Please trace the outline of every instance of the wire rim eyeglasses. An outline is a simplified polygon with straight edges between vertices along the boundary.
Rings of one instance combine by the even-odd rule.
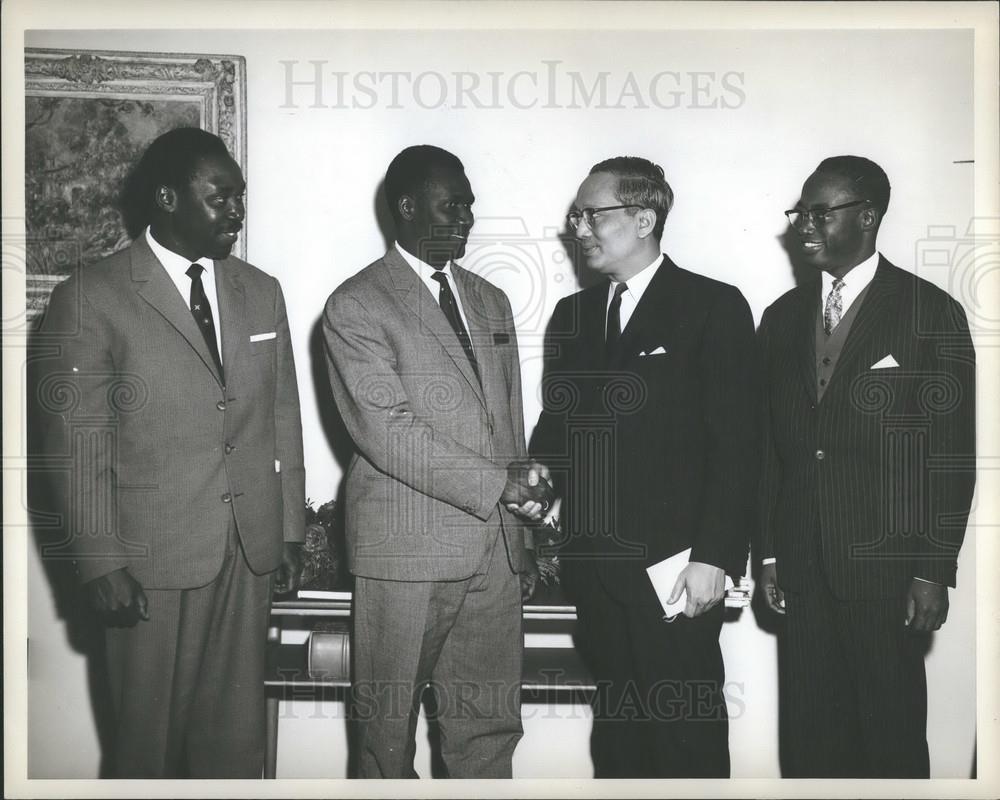
[[[601,212],[631,208],[643,208],[643,206],[635,204],[626,204],[622,205],[617,205],[601,207],[589,207],[577,210],[570,211],[566,216],[566,220],[569,226],[574,229],[577,228],[582,220],[586,223],[588,227],[593,227],[595,221],[594,214]]]

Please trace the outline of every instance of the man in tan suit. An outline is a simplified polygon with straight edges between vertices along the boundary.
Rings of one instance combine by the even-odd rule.
[[[117,719],[114,760],[117,777],[261,777],[264,748],[263,676],[267,618],[272,587],[295,588],[300,570],[298,543],[304,538],[304,470],[297,384],[282,292],[277,280],[229,254],[242,226],[244,182],[240,169],[216,135],[184,127],[164,134],[151,144],[132,175],[129,211],[148,224],[128,248],[80,271],[54,290],[38,342],[55,357],[43,364],[38,396],[49,454],[67,465],[55,487],[67,543],[93,606],[107,618],[108,669]]]
[[[423,688],[430,684],[436,697],[442,756],[449,777],[485,778],[511,777],[511,755],[522,734],[519,697],[522,641],[520,573],[529,592],[534,565],[518,515],[536,519],[552,500],[547,470],[526,460],[518,351],[510,304],[502,291],[457,265],[473,223],[473,193],[461,162],[449,152],[427,145],[405,149],[390,163],[385,180],[386,195],[396,225],[397,241],[385,255],[345,282],[329,297],[323,319],[332,391],[357,450],[346,474],[347,530],[350,569],[356,577],[354,600],[354,687],[359,726],[359,777],[413,777],[414,732]]]

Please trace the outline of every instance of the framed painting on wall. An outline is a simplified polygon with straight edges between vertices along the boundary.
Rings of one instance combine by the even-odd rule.
[[[220,136],[246,173],[246,70],[243,56],[25,48],[25,133],[26,323],[33,328],[43,312],[52,288],[77,268],[83,268],[129,244],[130,239],[117,203],[127,174],[151,141],[164,131],[183,126],[199,127]],[[246,257],[246,232],[237,240],[236,255]]]

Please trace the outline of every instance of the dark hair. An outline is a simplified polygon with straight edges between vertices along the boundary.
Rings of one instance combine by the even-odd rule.
[[[835,175],[849,179],[854,185],[861,198],[868,200],[878,209],[880,217],[886,213],[890,197],[890,185],[887,175],[879,165],[867,158],[850,155],[843,155],[824,159],[814,171],[821,173]]]
[[[672,190],[665,178],[663,169],[658,165],[644,158],[631,156],[621,156],[604,160],[593,166],[588,174],[607,173],[617,176],[618,181],[615,194],[621,204],[633,204],[656,211],[656,222],[652,233],[658,242],[661,238],[667,216],[673,205],[674,197]],[[637,211],[629,208],[628,213],[633,214]]]
[[[453,168],[464,172],[464,166],[457,156],[441,148],[431,145],[418,145],[406,148],[394,157],[387,170],[384,182],[385,196],[394,221],[399,222],[398,200],[401,196],[414,194],[425,186],[433,170],[440,167]]]
[[[151,222],[155,211],[155,197],[158,186],[167,186],[177,189],[190,181],[200,160],[209,156],[230,156],[225,144],[218,136],[198,128],[183,127],[171,130],[157,137],[147,148],[127,177],[120,199],[120,209],[129,235],[134,239]]]

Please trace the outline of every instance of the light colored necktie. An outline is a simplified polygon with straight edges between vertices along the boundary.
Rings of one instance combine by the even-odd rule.
[[[844,285],[844,281],[836,277],[833,283],[832,288],[827,298],[824,310],[823,321],[824,319],[824,329],[827,336],[831,335],[833,331],[839,323],[842,317],[843,305],[841,290]]]

